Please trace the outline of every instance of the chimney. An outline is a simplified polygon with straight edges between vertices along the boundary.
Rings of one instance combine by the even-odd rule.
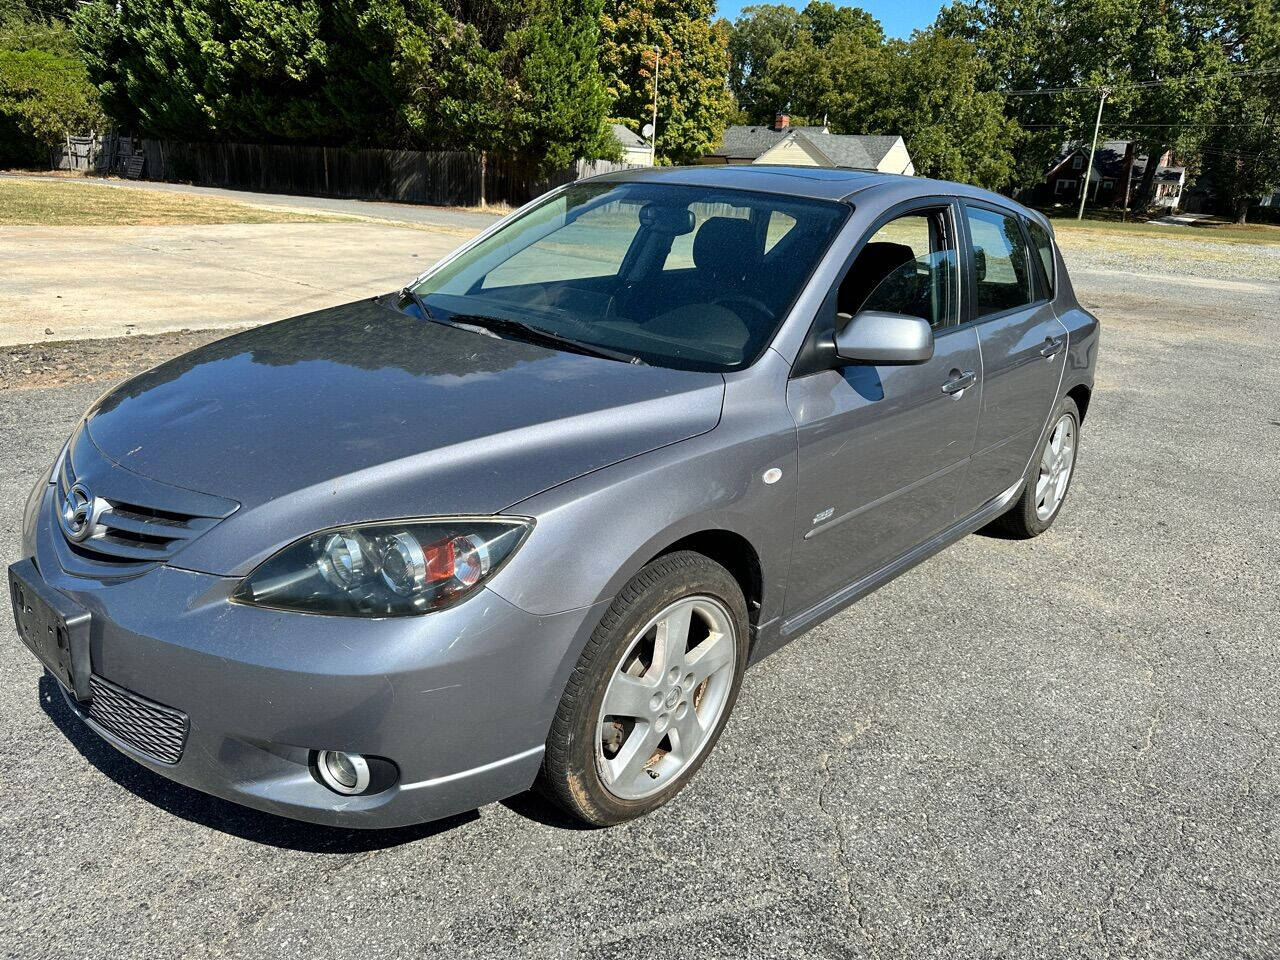
[[[790,116],[786,114],[778,114],[776,117],[774,127],[775,130],[784,130],[790,127]]]

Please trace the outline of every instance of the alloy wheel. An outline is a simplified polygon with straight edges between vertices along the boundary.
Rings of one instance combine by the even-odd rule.
[[[604,696],[597,726],[596,761],[601,780],[607,791],[624,800],[640,800],[669,786],[700,755],[720,722],[733,685],[738,653],[733,619],[720,601],[703,594],[680,599],[666,607],[639,630],[614,670]]]
[[[1056,513],[1066,493],[1074,464],[1076,426],[1074,418],[1069,414],[1063,414],[1055,425],[1041,457],[1035,491],[1035,502],[1037,517],[1042,521],[1047,521]]]

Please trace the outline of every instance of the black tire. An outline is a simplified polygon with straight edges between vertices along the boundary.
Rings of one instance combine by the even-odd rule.
[[[692,778],[715,746],[737,699],[748,656],[748,610],[741,588],[725,568],[697,552],[682,551],[664,555],[648,564],[620,590],[589,639],[568,682],[550,730],[537,789],[570,814],[593,826],[608,826],[636,818],[668,802]],[[731,685],[717,724],[708,734],[702,750],[661,791],[641,799],[625,799],[610,793],[601,776],[596,755],[599,718],[608,684],[641,628],[676,600],[701,594],[719,601],[728,612],[735,631],[736,656]]]
[[[987,527],[991,532],[1015,539],[1028,539],[1036,537],[1048,530],[1060,514],[1068,496],[1074,477],[1074,468],[1078,458],[1078,448],[1080,433],[1080,414],[1076,402],[1070,397],[1063,397],[1054,411],[1050,420],[1050,425],[1030,464],[1023,491],[1013,506],[1004,514]],[[1056,507],[1048,517],[1043,519],[1037,514],[1036,485],[1040,465],[1045,449],[1049,445],[1054,428],[1063,416],[1070,416],[1073,422],[1076,450],[1067,479],[1067,485]]]

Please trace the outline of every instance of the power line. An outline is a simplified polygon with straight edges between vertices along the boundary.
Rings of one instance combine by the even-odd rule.
[[[1268,128],[1276,126],[1280,121],[1270,121],[1266,122],[1218,123],[1123,123],[1118,125],[1124,128],[1177,128],[1200,129],[1233,127],[1250,128]],[[1072,129],[1074,125],[1067,123],[1018,123],[1023,129]]]
[[[1032,89],[997,91],[1007,96],[1025,96],[1052,95],[1074,93],[1087,93],[1098,94],[1105,90],[1112,91],[1130,89],[1149,88],[1190,79],[1216,79],[1220,76],[1238,77],[1280,74],[1280,66],[1273,66],[1233,71],[1227,71],[1221,75],[1186,75],[1159,80],[1131,82],[1119,82],[1106,86],[1096,86],[1052,87]]]

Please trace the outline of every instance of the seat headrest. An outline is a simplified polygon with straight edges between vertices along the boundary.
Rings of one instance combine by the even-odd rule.
[[[701,225],[694,238],[692,255],[695,267],[717,280],[742,279],[756,266],[759,259],[754,225],[749,220],[724,216],[710,218]]]
[[[877,241],[866,244],[847,274],[838,295],[838,308],[841,312],[856,313],[866,299],[887,277],[904,264],[915,259],[914,251],[910,246],[891,242]]]

